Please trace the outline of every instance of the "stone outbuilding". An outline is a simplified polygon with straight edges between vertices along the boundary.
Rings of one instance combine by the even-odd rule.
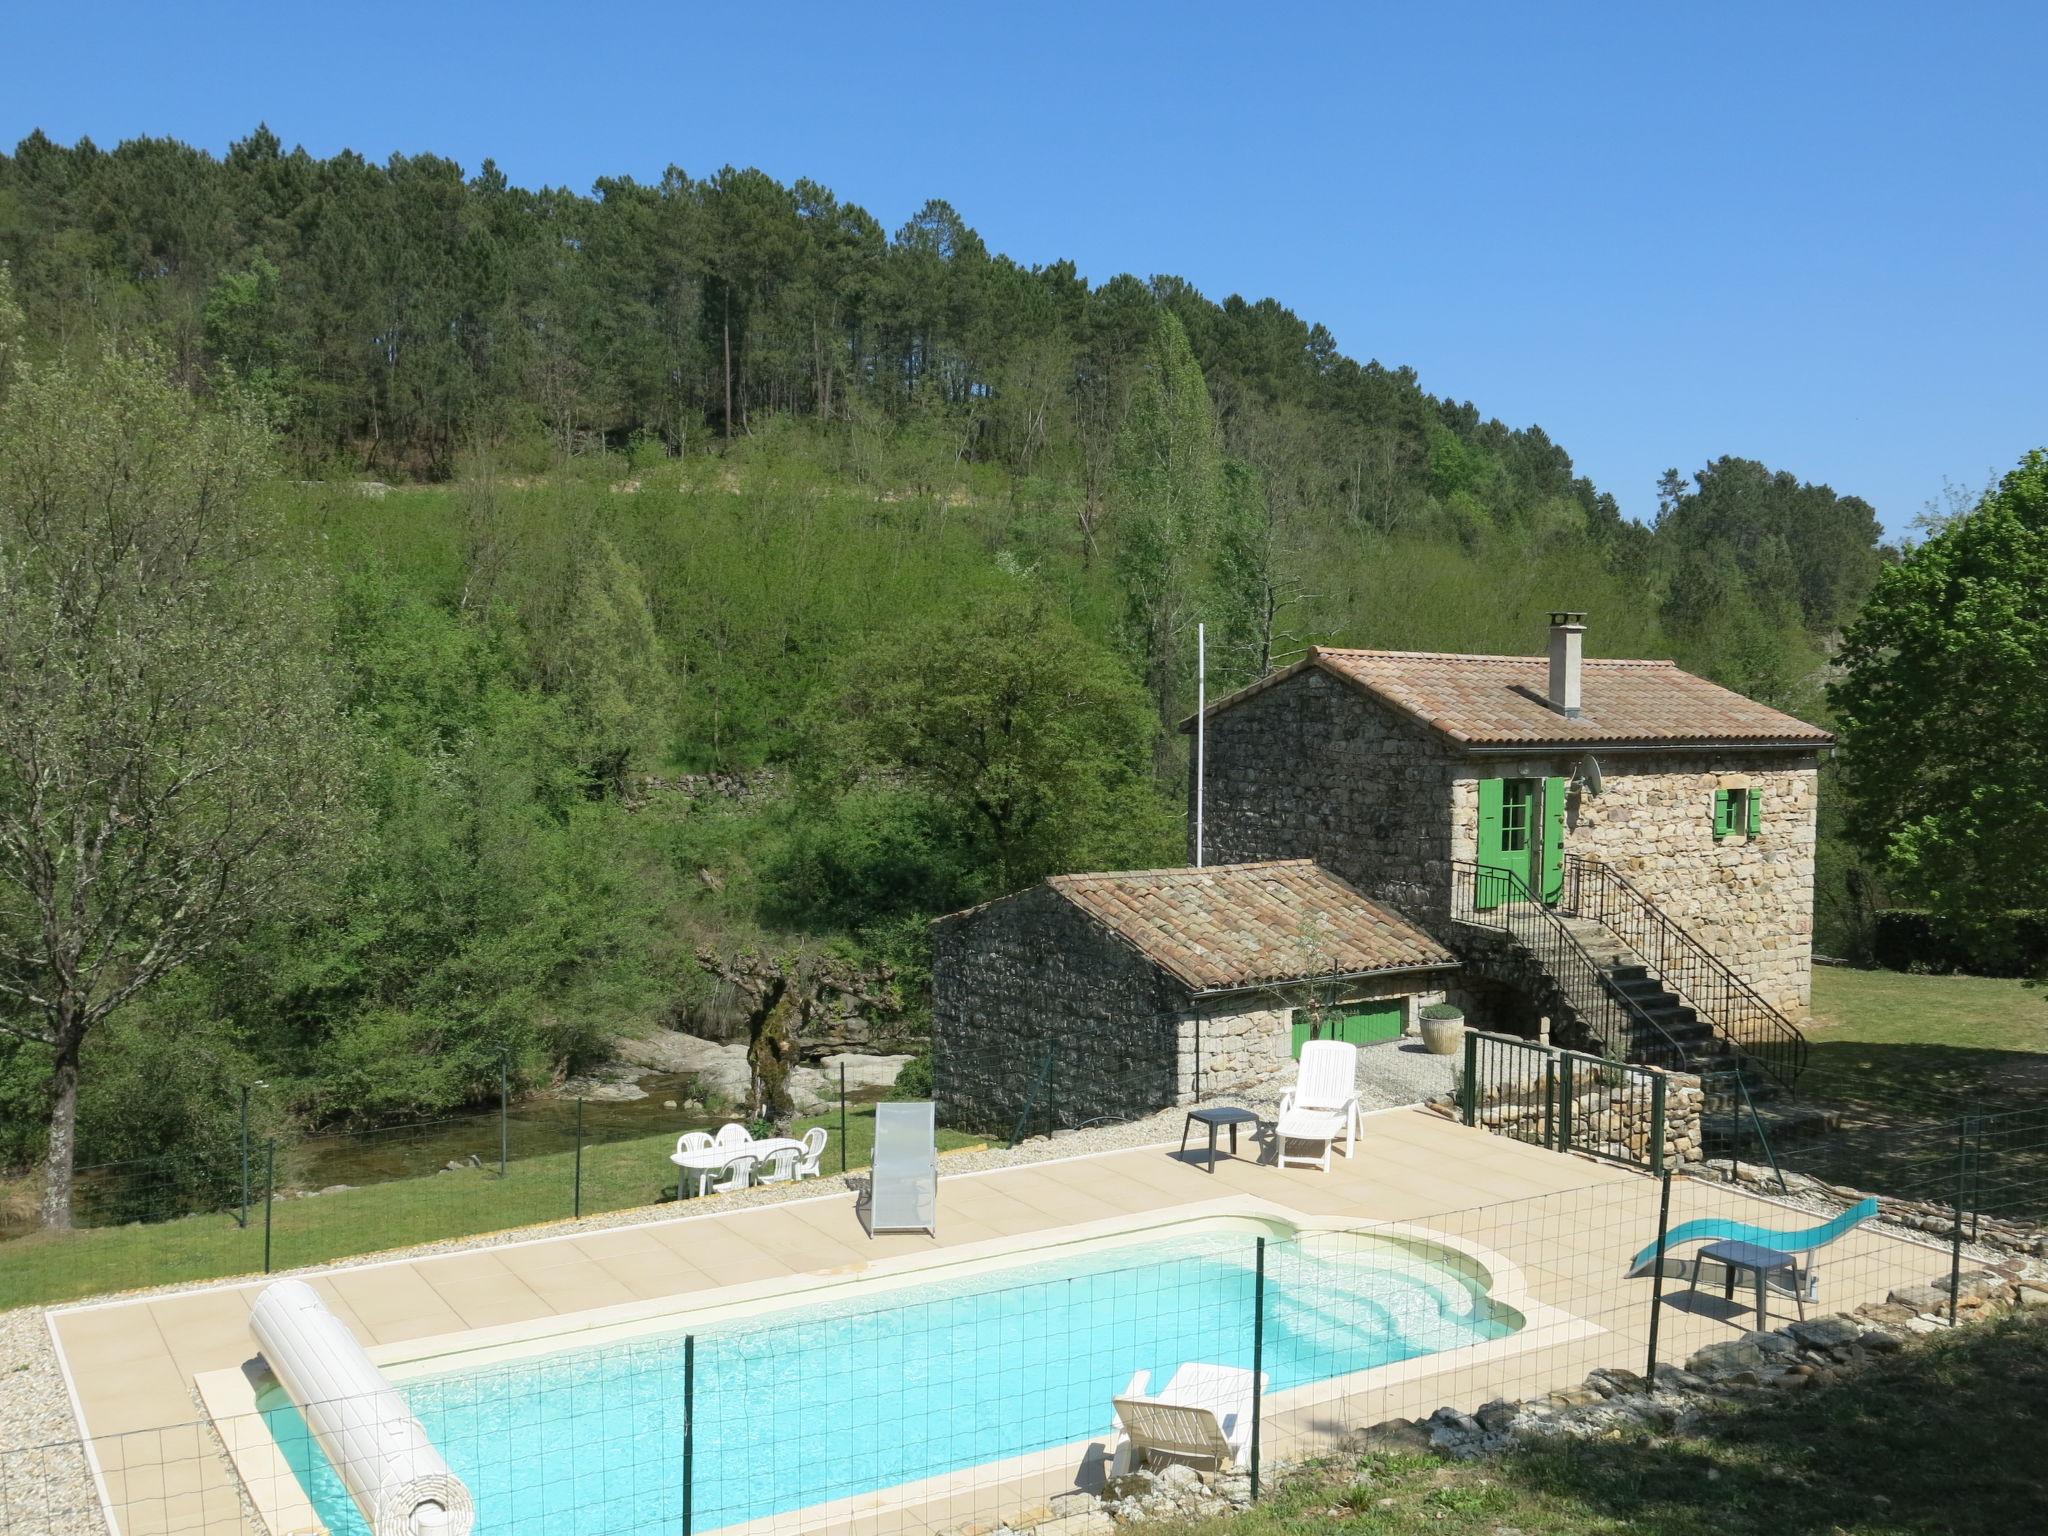
[[[1024,891],[939,920],[934,926],[933,1092],[948,1123],[1008,1131],[1030,1105],[1035,1128],[1117,1120],[1200,1100],[1269,1101],[1294,1079],[1293,1062],[1306,1038],[1340,1038],[1366,1045],[1412,1029],[1419,1007],[1441,999],[1456,959],[1441,942],[1308,859],[1296,858],[1193,868],[1056,876]]]
[[[1205,717],[1204,838],[1212,860],[1309,859],[1454,945],[1460,871],[1480,906],[1517,899],[1577,910],[1591,881],[1603,894],[1602,918],[1630,943],[1661,922],[1680,928],[1772,1007],[1796,1020],[1809,1008],[1818,766],[1831,734],[1660,660],[1583,659],[1583,614],[1554,614],[1547,656],[1502,656],[1312,648],[1302,660],[1210,705]]]

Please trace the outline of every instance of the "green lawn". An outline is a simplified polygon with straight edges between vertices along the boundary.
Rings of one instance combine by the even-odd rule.
[[[275,1202],[270,1223],[271,1270],[284,1269],[456,1237],[569,1219],[575,1211],[577,1176],[574,1152],[513,1159],[502,1179],[493,1166],[367,1185],[334,1194]],[[190,1216],[168,1221],[23,1237],[0,1243],[0,1309],[184,1281],[264,1272],[265,1230],[260,1198],[247,1230],[230,1213]],[[677,1172],[667,1160],[675,1136],[666,1134],[586,1144],[581,1168],[581,1210],[585,1215],[646,1205],[675,1197]],[[843,1149],[849,1169],[866,1167],[873,1152],[874,1106],[852,1108]],[[821,1124],[831,1135],[823,1166],[829,1175],[840,1168],[841,1142],[837,1112],[795,1123],[794,1135]],[[941,1150],[980,1143],[983,1139],[941,1129],[937,1139]]]
[[[1378,1536],[1614,1536],[1623,1532],[1686,1536],[2007,1536],[2048,1530],[2048,1316],[2037,1311],[1922,1341],[1859,1374],[1814,1390],[1715,1407],[1696,1435],[1667,1439],[1642,1435],[1529,1446],[1501,1459],[1449,1464],[1429,1455],[1348,1459],[1298,1472],[1249,1511],[1184,1529],[1210,1536]]]
[[[1944,1101],[1965,1101],[1981,1111],[2038,1106],[2048,1085],[2048,990],[2013,980],[1816,967],[1813,984],[1812,1054],[1804,1090],[1832,1100],[1932,1106]]]
[[[1792,1098],[1766,1112],[1818,1106],[1833,1117],[1825,1134],[1792,1121],[1773,1120],[1772,1153],[1778,1163],[1839,1185],[1949,1204],[1960,1194],[1967,1212],[2020,1217],[2048,1216],[2048,992],[2011,980],[1827,968],[1815,969],[1810,1063]],[[1743,1156],[1762,1160],[1753,1141]]]

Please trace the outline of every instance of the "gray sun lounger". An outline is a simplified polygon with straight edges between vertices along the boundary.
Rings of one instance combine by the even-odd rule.
[[[868,1225],[871,1233],[921,1231],[935,1236],[937,1172],[935,1134],[935,1105],[930,1102],[884,1102],[876,1105],[876,1124]]]

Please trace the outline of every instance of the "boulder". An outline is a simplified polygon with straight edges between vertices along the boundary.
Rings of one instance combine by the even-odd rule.
[[[1810,1349],[1833,1350],[1856,1342],[1865,1330],[1857,1320],[1846,1315],[1836,1315],[1792,1322],[1785,1330],[1802,1345]]]
[[[1703,1347],[1689,1358],[1686,1365],[1687,1371],[1710,1382],[1724,1381],[1743,1373],[1756,1373],[1766,1364],[1763,1351],[1747,1339],[1716,1342]]]
[[[723,1043],[675,1031],[662,1031],[645,1036],[621,1039],[614,1049],[623,1061],[660,1072],[693,1074],[731,1101],[740,1102],[752,1097],[752,1075],[744,1043]]]
[[[1362,1429],[1356,1437],[1356,1447],[1361,1454],[1413,1455],[1429,1451],[1432,1447],[1430,1431],[1408,1418],[1393,1418]]]

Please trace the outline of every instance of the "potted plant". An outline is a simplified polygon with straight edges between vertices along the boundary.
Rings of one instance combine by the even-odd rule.
[[[1461,1009],[1448,1003],[1434,1003],[1423,1008],[1420,1015],[1421,1035],[1425,1051],[1431,1054],[1448,1055],[1457,1053],[1461,1047],[1465,1026],[1465,1017]]]

